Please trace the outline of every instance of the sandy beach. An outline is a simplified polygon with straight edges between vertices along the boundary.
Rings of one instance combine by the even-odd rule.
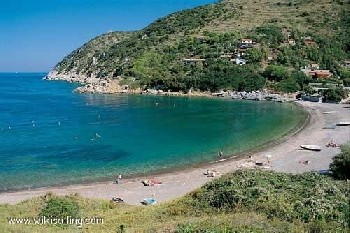
[[[288,136],[277,144],[264,148],[257,152],[252,153],[240,159],[234,159],[228,158],[224,161],[216,161],[208,164],[173,172],[165,173],[155,176],[163,184],[152,186],[145,186],[140,182],[145,179],[153,178],[154,176],[141,177],[130,179],[121,179],[119,184],[114,183],[113,181],[60,187],[50,187],[12,192],[0,193],[0,203],[16,204],[24,200],[43,195],[49,192],[52,192],[58,195],[64,195],[77,193],[84,197],[91,198],[97,198],[110,200],[114,197],[121,197],[127,204],[140,205],[143,198],[154,197],[158,202],[162,202],[176,198],[186,194],[201,186],[207,182],[216,178],[208,177],[204,174],[208,169],[217,171],[220,175],[240,169],[255,167],[255,162],[261,162],[267,167],[262,169],[270,169],[281,172],[299,173],[316,170],[321,170],[328,169],[330,163],[333,157],[340,152],[340,147],[326,147],[326,144],[332,140],[338,144],[344,144],[350,141],[350,126],[338,126],[333,129],[323,129],[324,125],[334,124],[341,121],[350,121],[350,108],[344,108],[345,105],[304,102],[297,102],[301,105],[310,113],[309,123],[301,131]],[[304,150],[299,147],[303,144],[313,144],[321,146],[323,149],[319,152]]]

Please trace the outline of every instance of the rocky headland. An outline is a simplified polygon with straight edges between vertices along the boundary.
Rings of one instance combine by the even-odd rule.
[[[46,80],[55,80],[66,81],[72,83],[79,83],[83,85],[74,90],[79,93],[89,93],[112,94],[122,94],[120,93],[139,94],[163,95],[170,96],[195,96],[216,97],[220,97],[233,99],[248,100],[254,100],[259,101],[264,100],[280,102],[288,102],[296,100],[296,94],[286,94],[272,93],[267,90],[247,92],[245,91],[240,92],[236,91],[222,91],[214,93],[209,92],[205,92],[190,90],[187,92],[177,92],[152,89],[141,90],[141,88],[133,89],[130,88],[129,85],[121,85],[120,82],[121,78],[99,78],[93,75],[89,77],[82,74],[78,74],[70,72],[63,74],[53,70],[43,79]]]
[[[128,85],[121,85],[119,77],[115,79],[107,78],[99,78],[93,75],[89,77],[82,74],[78,74],[70,72],[63,74],[53,70],[43,79],[46,80],[57,80],[66,81],[72,83],[79,83],[83,85],[77,88],[76,87],[76,91],[80,93],[103,93],[107,94],[120,93],[136,93],[142,91],[138,89],[134,90],[131,90]]]

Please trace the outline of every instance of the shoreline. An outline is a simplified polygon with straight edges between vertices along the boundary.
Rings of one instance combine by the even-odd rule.
[[[245,158],[249,155],[252,157],[251,161],[260,161],[271,167],[272,170],[286,172],[298,173],[307,171],[327,169],[332,157],[341,150],[338,148],[327,148],[324,146],[330,138],[334,139],[337,144],[343,144],[349,141],[350,133],[350,127],[338,127],[334,130],[322,129],[323,125],[328,121],[333,121],[333,123],[343,120],[348,116],[349,110],[341,105],[329,104],[323,104],[308,102],[296,102],[308,111],[309,116],[302,127],[294,130],[283,137],[260,147],[249,152],[204,164],[198,164],[187,168],[145,175],[144,176],[122,179],[120,184],[116,184],[111,181],[105,181],[81,184],[77,184],[54,187],[45,187],[28,190],[12,191],[0,193],[0,204],[14,204],[24,200],[43,195],[49,192],[52,192],[58,195],[66,195],[74,193],[78,193],[83,197],[104,199],[111,200],[112,197],[122,197],[127,204],[139,204],[145,197],[154,197],[160,202],[170,200],[181,196],[201,186],[212,179],[202,174],[207,170],[215,170],[222,174],[234,171],[241,168],[247,168],[255,166]],[[300,144],[315,144],[311,141],[317,141],[322,147],[322,152],[315,152],[300,150]],[[147,187],[142,186],[141,180],[156,177],[164,183],[160,185]],[[299,162],[302,159],[307,159],[312,163],[304,166]],[[268,164],[265,157],[268,153],[272,155],[270,163]],[[331,110],[336,112],[333,114],[323,114],[321,113]],[[319,137],[322,135],[327,137]]]

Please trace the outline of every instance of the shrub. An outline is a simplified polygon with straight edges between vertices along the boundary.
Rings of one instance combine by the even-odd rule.
[[[80,208],[78,204],[73,199],[66,197],[53,197],[46,201],[45,205],[41,211],[40,216],[43,217],[58,219],[67,219],[67,217],[74,218],[78,218],[80,212]],[[65,224],[67,223],[63,222],[61,223]]]
[[[306,17],[310,15],[310,13],[306,12],[302,12],[300,16],[302,17]]]
[[[286,79],[290,77],[290,72],[286,67],[282,66],[273,65],[269,65],[265,70],[263,73],[263,76],[272,81],[276,81],[278,82],[284,79]]]
[[[333,162],[331,163],[330,168],[333,173],[333,176],[338,179],[350,179],[350,144],[346,144],[348,145],[343,145],[341,148],[341,153],[337,155],[333,158]]]
[[[265,214],[269,218],[277,218],[291,222],[297,219],[306,223],[314,221],[337,222],[342,224],[346,224],[346,218],[345,214],[349,207],[347,193],[347,189],[343,183],[334,182],[332,178],[310,173],[294,175],[272,172],[248,170],[249,171],[238,171],[233,174],[229,174],[202,187],[199,191],[192,193],[192,197],[199,206],[205,207],[215,211],[229,212],[247,210]]]
[[[301,89],[300,88],[300,87],[296,80],[292,78],[287,78],[289,79],[282,80],[282,81],[278,83],[278,89],[283,92],[295,92]]]
[[[324,90],[323,95],[323,102],[333,102],[337,103],[341,101],[342,99],[346,97],[346,90],[345,90],[342,88],[332,88],[330,89]]]

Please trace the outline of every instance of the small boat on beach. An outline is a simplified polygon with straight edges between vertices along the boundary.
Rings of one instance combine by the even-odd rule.
[[[341,121],[343,122],[339,122],[335,125],[340,126],[349,126],[350,125],[350,121]]]
[[[337,111],[327,111],[323,112],[323,114],[332,114],[336,112]]]
[[[336,128],[336,124],[332,124],[328,123],[330,124],[325,124],[323,127],[323,129],[335,129]]]
[[[152,198],[145,198],[142,202],[142,204],[147,205],[152,205],[157,203],[156,199]]]
[[[303,149],[314,151],[321,151],[321,147],[317,145],[301,145],[299,146]]]

